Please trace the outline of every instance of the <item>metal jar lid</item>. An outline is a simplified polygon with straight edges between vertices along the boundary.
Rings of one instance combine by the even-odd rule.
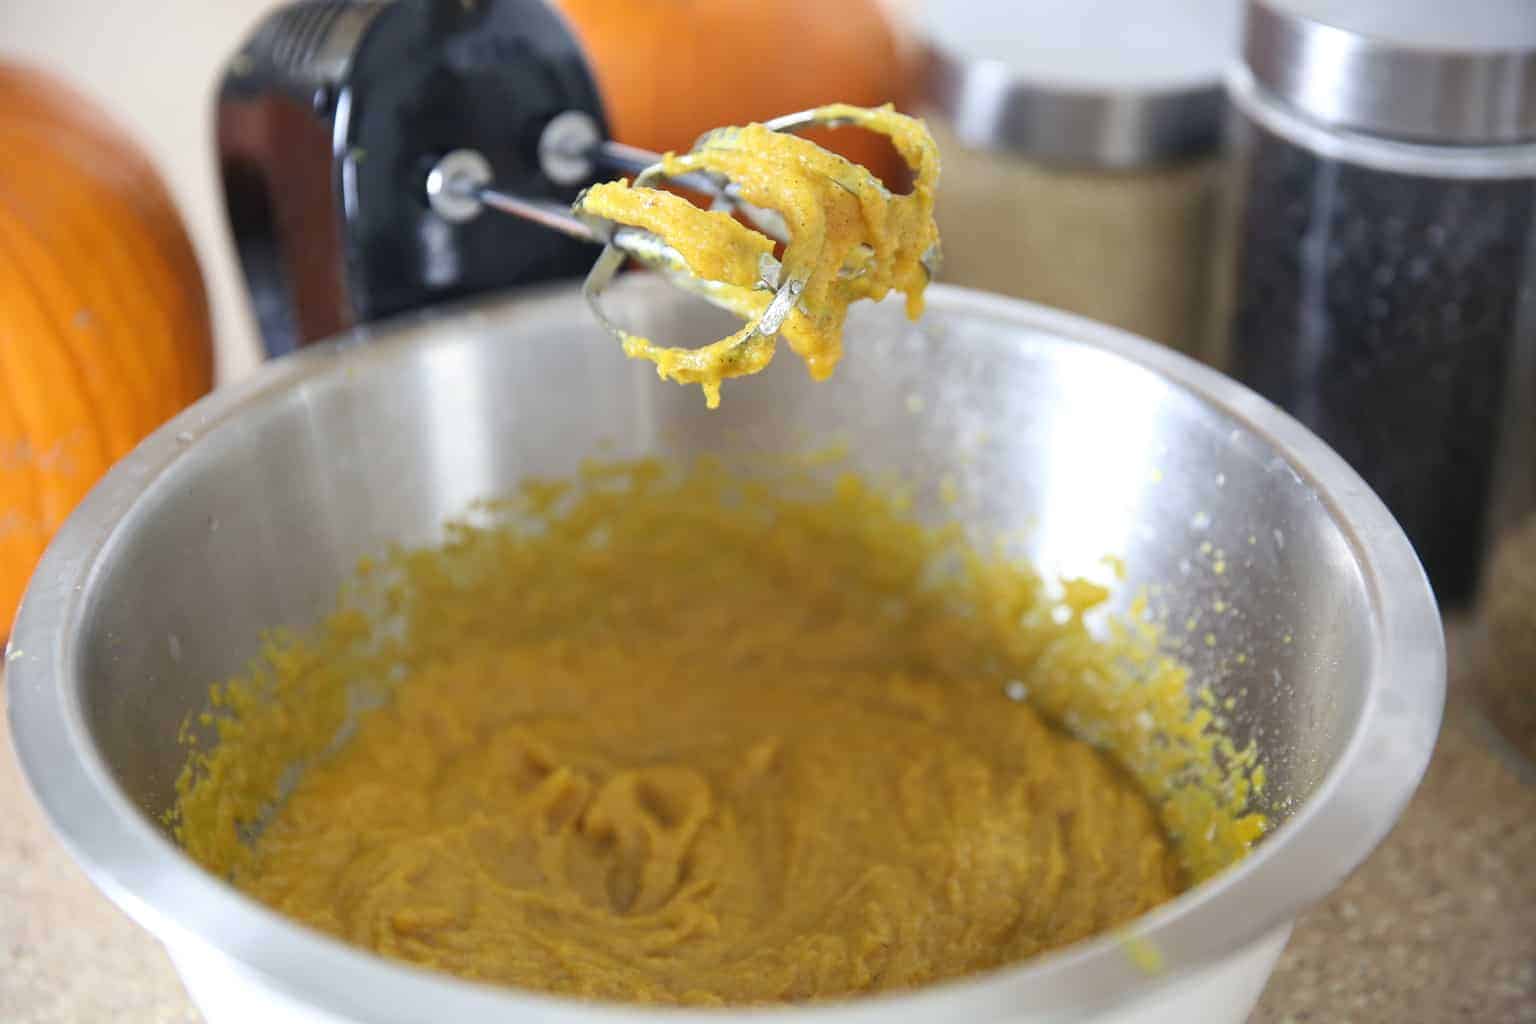
[[[1259,87],[1318,123],[1372,134],[1414,141],[1471,145],[1536,140],[1536,0],[1250,0],[1242,54]]]
[[[1225,107],[1221,77],[1237,51],[1242,0],[1032,0],[1027,5],[1005,0],[929,0],[914,11],[916,26],[928,58],[923,97],[927,109],[945,117],[962,143],[979,149],[1008,151],[1046,163],[1127,170],[1209,153],[1220,146]]]

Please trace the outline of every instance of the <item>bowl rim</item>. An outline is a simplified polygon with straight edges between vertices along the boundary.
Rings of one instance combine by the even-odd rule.
[[[545,286],[409,314],[359,329],[262,366],[241,382],[218,389],[163,425],[103,476],[54,537],[28,584],[7,649],[7,695],[13,743],[27,783],[62,842],[100,889],[171,948],[195,945],[217,951],[274,990],[339,1015],[379,1022],[417,1021],[428,1007],[432,1018],[467,1022],[520,1019],[554,1022],[791,1019],[800,1024],[971,1019],[1061,1014],[1117,1004],[1244,949],[1291,920],[1342,882],[1386,836],[1421,780],[1438,734],[1444,701],[1446,661],[1442,621],[1428,580],[1408,540],[1384,504],[1338,454],[1281,409],[1229,378],[1168,348],[1090,320],[1016,299],[940,284],[927,291],[931,312],[986,317],[1056,341],[1082,344],[1149,369],[1271,445],[1325,505],[1351,550],[1371,603],[1370,675],[1357,722],[1337,761],[1307,801],[1243,861],[1121,928],[1019,963],[910,990],[805,1006],[726,1010],[660,1009],[576,1000],[462,979],[383,958],[289,920],[203,870],[158,829],[118,786],[91,740],[77,691],[77,652],[71,644],[96,576],[113,551],[118,526],[140,498],[203,436],[305,383],[434,335],[451,345],[454,323],[509,322],[581,300],[570,285]],[[1163,966],[1149,975],[1142,951],[1151,949]]]

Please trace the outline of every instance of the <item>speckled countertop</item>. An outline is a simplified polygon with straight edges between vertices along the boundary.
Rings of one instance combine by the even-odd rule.
[[[1394,834],[1330,900],[1303,917],[1253,1019],[1254,1024],[1440,1022],[1536,1022],[1536,783],[1500,754],[1467,696],[1477,673],[1477,655],[1461,630],[1452,635],[1452,684],[1446,722],[1429,774]],[[8,752],[0,757],[0,973],[0,1023],[21,1024],[128,1021],[146,1024],[194,1024],[199,1021],[161,948],[94,889],[45,827]],[[0,715],[0,733],[10,747],[6,724]]]

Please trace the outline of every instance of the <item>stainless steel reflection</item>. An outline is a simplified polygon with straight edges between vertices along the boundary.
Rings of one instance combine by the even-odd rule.
[[[1152,92],[1100,92],[1054,89],[1021,79],[1002,62],[982,60],[968,61],[933,45],[926,52],[925,97],[948,116],[959,139],[970,147],[1019,153],[1045,162],[1109,169],[1128,169],[1207,154],[1220,145],[1224,98],[1218,83]]]
[[[1309,433],[1253,393],[1172,352],[1080,319],[959,289],[935,287],[922,323],[910,325],[894,302],[853,311],[846,362],[830,382],[813,386],[789,354],[756,379],[727,386],[723,408],[709,413],[697,391],[658,382],[648,367],[625,360],[568,289],[409,318],[273,363],[243,385],[215,393],[150,438],[96,488],[56,538],[30,587],[11,642],[9,694],[14,735],[27,776],[55,826],[95,880],[137,918],[173,945],[211,950],[301,1002],[362,1020],[609,1020],[606,1010],[436,977],[358,952],[276,917],[203,872],[179,852],[158,823],[183,757],[175,733],[214,679],[241,668],[268,626],[314,622],[355,560],[392,542],[427,543],[472,500],[505,492],[529,474],[565,474],[606,443],[612,456],[717,452],[730,461],[844,440],[863,471],[900,474],[920,484],[920,515],[961,515],[972,531],[1017,533],[1022,550],[1052,571],[1101,573],[1104,554],[1122,555],[1130,571],[1125,597],[1145,584],[1176,635],[1198,638],[1185,649],[1199,680],[1233,702],[1239,738],[1254,738],[1271,768],[1267,807],[1281,825],[1244,864],[1141,919],[1128,931],[1159,949],[1171,979],[1272,932],[1343,879],[1390,828],[1424,770],[1439,723],[1445,670],[1440,622],[1421,569],[1398,527],[1358,477]],[[916,993],[788,1012],[797,1020],[1072,1020],[1155,985],[1121,948],[1122,936],[1097,939],[1023,965]],[[632,276],[611,293],[625,320],[657,338],[717,337],[715,316],[653,281]],[[616,1019],[670,1018],[627,1008]]]
[[[1457,45],[1404,31],[1424,21],[1429,5],[1324,5],[1286,0],[1250,0],[1244,45],[1244,59],[1262,88],[1321,124],[1410,140],[1457,144],[1494,144],[1536,140],[1536,33],[1531,30],[1533,12],[1505,3],[1502,18],[1486,18],[1486,26],[1518,20],[1521,28],[1508,38],[1481,38],[1478,45]],[[1495,12],[1464,11],[1447,3],[1440,20],[1447,25]]]

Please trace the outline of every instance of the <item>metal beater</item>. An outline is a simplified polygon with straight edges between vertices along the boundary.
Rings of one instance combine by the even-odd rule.
[[[605,246],[583,284],[583,292],[596,318],[621,343],[627,333],[607,316],[600,297],[629,259],[661,273],[676,286],[724,307],[718,283],[697,277],[677,250],[658,234],[581,211],[579,197],[574,209],[554,202],[518,196],[496,186],[489,162],[474,150],[462,149],[446,154],[427,176],[426,188],[429,204],[444,218],[460,222],[477,216],[486,208],[534,222],[570,237]],[[788,231],[781,214],[743,202],[734,183],[714,172],[667,173],[660,154],[602,139],[592,118],[578,112],[568,112],[550,122],[538,149],[545,174],[559,183],[589,181],[602,172],[633,176],[635,187],[679,186],[711,197],[710,209],[743,214],[756,228],[779,243],[789,242]],[[785,276],[781,262],[771,256],[762,257],[757,288],[773,291],[775,296],[737,344],[775,336],[807,285],[805,276]],[[851,119],[812,109],[786,115],[763,123],[769,130],[793,132],[814,126],[837,127],[853,123]],[[932,249],[922,255],[922,265],[930,277],[937,271],[938,252]],[[864,272],[856,262],[841,271],[845,277]]]

